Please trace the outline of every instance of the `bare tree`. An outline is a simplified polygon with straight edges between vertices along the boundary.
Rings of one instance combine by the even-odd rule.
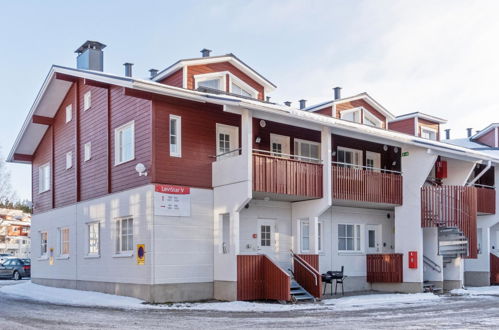
[[[6,167],[5,160],[0,154],[0,202],[1,204],[5,204],[9,202],[11,202],[16,199],[15,194],[12,189],[10,173]]]

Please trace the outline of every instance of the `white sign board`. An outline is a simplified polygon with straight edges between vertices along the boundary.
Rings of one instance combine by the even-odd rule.
[[[190,188],[186,187],[170,185],[155,185],[154,200],[154,215],[173,216],[190,216],[191,210]]]

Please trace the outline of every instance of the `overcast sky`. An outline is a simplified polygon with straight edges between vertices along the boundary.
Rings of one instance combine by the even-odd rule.
[[[7,155],[51,65],[75,66],[75,49],[88,39],[99,41],[109,46],[105,49],[105,71],[122,74],[124,61],[134,63],[134,76],[147,77],[149,68],[161,69],[181,58],[198,57],[202,48],[213,49],[213,56],[232,52],[278,86],[272,97],[275,102],[308,100],[308,105],[331,99],[333,86],[341,86],[343,97],[366,91],[395,115],[416,111],[424,112],[448,119],[453,138],[464,137],[466,127],[480,129],[492,122],[499,121],[496,102],[499,84],[498,38],[499,34],[499,1],[330,1],[249,1],[178,1],[179,5],[163,1],[87,1],[0,1],[0,110],[4,118],[0,122],[0,144],[3,157]],[[31,198],[31,173],[28,165],[9,164],[13,184],[20,198]]]

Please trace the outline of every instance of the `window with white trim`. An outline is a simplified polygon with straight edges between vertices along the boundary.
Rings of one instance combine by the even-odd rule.
[[[47,256],[47,252],[48,234],[47,232],[40,232],[40,256],[43,257]]]
[[[338,224],[338,251],[342,252],[361,252],[361,226],[357,224]]]
[[[340,117],[341,119],[359,123],[361,123],[361,109],[351,109],[347,110],[344,110],[340,112]]]
[[[239,156],[239,127],[227,125],[216,123],[216,144],[217,144],[216,148],[217,160],[230,157]]]
[[[62,256],[68,256],[70,251],[70,243],[69,228],[59,228],[59,255]]]
[[[318,251],[321,252],[323,251],[323,234],[324,226],[322,221],[319,221],[318,224]]]
[[[71,121],[72,119],[72,104],[70,104],[66,106],[65,111],[66,119],[65,117],[65,122],[67,123]]]
[[[128,218],[123,218],[116,220],[116,254],[119,254],[133,251],[133,218],[127,217]]]
[[[372,171],[379,172],[380,170],[380,163],[381,157],[380,153],[373,152],[369,151],[366,151],[366,169]]]
[[[341,147],[337,147],[337,157],[338,166],[341,167],[357,168],[361,166],[362,166],[363,160],[362,151],[360,150]]]
[[[91,158],[91,142],[88,142],[84,144],[84,161],[89,161]]]
[[[88,242],[88,252],[87,250],[88,255],[99,255],[100,251],[100,222],[93,222],[87,224]]]
[[[217,79],[211,79],[200,81],[197,83],[198,87],[203,87],[213,89],[222,90],[221,87],[221,79],[219,78]]]
[[[50,188],[51,175],[50,170],[50,163],[47,163],[39,167],[39,193],[42,193],[49,190]]]
[[[310,230],[309,221],[301,221],[300,224],[301,239],[300,244],[302,253],[303,252],[308,252],[310,249]]]
[[[134,159],[134,123],[133,121],[126,124],[115,129],[115,165],[117,165]]]
[[[91,105],[91,91],[87,91],[84,95],[84,103],[83,110],[85,111],[89,109],[90,109]]]
[[[363,124],[375,127],[380,127],[380,129],[383,125],[383,121],[378,118],[366,109],[363,109]]]
[[[70,151],[66,153],[66,170],[71,168],[72,166],[72,151]]]
[[[294,139],[294,154],[298,160],[307,161],[312,162],[321,160],[319,155],[320,149],[320,143],[309,141],[298,139]]]
[[[432,140],[436,140],[437,138],[437,131],[429,128],[423,127],[421,127],[421,137],[424,138]]]
[[[238,95],[240,95],[246,97],[252,97],[252,94],[246,90],[235,83],[232,83],[232,93]]]
[[[181,117],[174,115],[170,115],[169,124],[169,130],[170,152],[170,156],[177,157],[181,157]]]

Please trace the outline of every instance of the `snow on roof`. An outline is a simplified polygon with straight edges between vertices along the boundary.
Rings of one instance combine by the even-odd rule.
[[[497,157],[499,157],[499,148],[495,148],[479,143],[470,140],[470,138],[461,138],[459,139],[455,139],[445,140],[446,143],[452,144],[458,146],[459,146],[473,150],[479,151],[483,153]]]
[[[492,129],[499,127],[499,123],[493,123],[491,124],[482,130],[478,132],[472,136],[471,135],[471,139],[476,139],[490,131]]]
[[[424,119],[426,120],[443,124],[447,123],[447,120],[434,116],[420,112],[413,112],[406,114],[397,116],[396,118],[391,120],[390,122],[394,122],[410,118],[417,118]]]

